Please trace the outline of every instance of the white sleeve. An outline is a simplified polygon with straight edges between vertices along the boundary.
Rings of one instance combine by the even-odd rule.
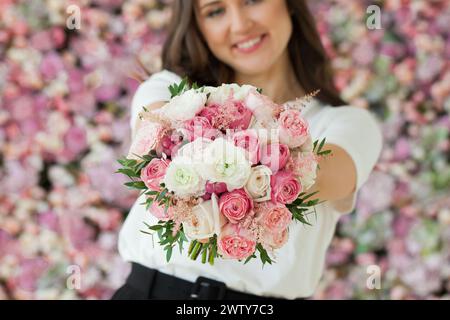
[[[133,97],[131,105],[131,111],[130,122],[132,135],[133,137],[137,118],[143,107],[156,102],[170,100],[170,93],[168,87],[175,83],[179,83],[182,79],[177,75],[167,70],[162,71],[154,74],[148,79],[140,84]]]
[[[354,210],[358,190],[366,182],[380,155],[382,147],[382,133],[377,119],[372,113],[365,109],[348,106],[332,108],[327,113],[326,120],[327,126],[320,138],[326,137],[326,143],[334,144],[345,150],[353,160],[356,168],[356,188],[355,192],[343,199],[331,202],[332,206],[341,213],[349,213]]]

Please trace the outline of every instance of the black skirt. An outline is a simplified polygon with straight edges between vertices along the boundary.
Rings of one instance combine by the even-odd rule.
[[[276,298],[264,297],[237,291],[227,288],[225,283],[202,277],[198,277],[195,283],[169,275],[160,272],[154,269],[151,269],[136,263],[132,263],[132,270],[124,285],[117,290],[112,297],[112,300],[209,300],[276,300]]]

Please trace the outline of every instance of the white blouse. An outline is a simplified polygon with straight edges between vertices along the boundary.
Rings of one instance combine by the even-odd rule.
[[[197,276],[202,276],[225,282],[228,287],[240,291],[262,296],[269,296],[290,299],[313,296],[324,269],[325,254],[334,234],[339,215],[353,212],[357,191],[364,184],[378,159],[382,146],[382,137],[380,127],[375,117],[367,110],[349,106],[337,107],[323,106],[316,99],[302,110],[302,114],[309,123],[312,140],[326,138],[328,143],[337,145],[344,149],[353,158],[357,172],[357,188],[355,193],[342,200],[322,203],[316,207],[316,215],[311,215],[312,227],[294,222],[289,229],[289,240],[278,252],[275,264],[262,266],[260,259],[253,259],[247,264],[233,260],[217,259],[213,266],[186,258],[187,253],[180,254],[179,250],[174,250],[171,260],[167,264],[163,248],[158,245],[158,235],[150,236],[139,231],[147,229],[143,223],[156,224],[158,219],[145,210],[143,197],[137,200],[131,209],[119,235],[119,251],[124,260],[137,263],[195,283]],[[132,101],[131,127],[133,132],[138,114],[143,106],[159,101],[167,101],[170,97],[168,86],[182,79],[175,74],[165,70],[153,75],[140,85]]]

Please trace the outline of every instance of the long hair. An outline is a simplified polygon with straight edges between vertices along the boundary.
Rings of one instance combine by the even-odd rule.
[[[168,30],[168,35],[163,50],[163,67],[201,85],[217,86],[223,83],[229,83],[233,81],[234,71],[227,65],[216,58],[206,44],[197,25],[194,9],[194,0],[173,0],[172,6],[172,20]],[[322,102],[334,106],[345,105],[333,83],[333,75],[330,63],[320,39],[314,20],[305,0],[286,0],[289,11],[291,15],[293,30],[288,46],[289,55],[297,80],[306,92],[311,92],[319,89],[320,91],[316,97]]]

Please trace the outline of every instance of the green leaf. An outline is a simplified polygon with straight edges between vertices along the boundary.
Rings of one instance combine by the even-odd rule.
[[[144,182],[140,181],[132,181],[134,182],[129,182],[125,183],[125,185],[131,188],[138,189],[147,189],[147,188]]]
[[[317,154],[321,156],[322,156],[326,155],[331,154],[332,151],[330,150],[324,150],[326,151],[321,151],[321,152]]]
[[[150,226],[147,224],[145,225],[147,225],[149,229],[156,231],[163,229],[163,226],[159,225],[156,225]]]
[[[166,254],[166,261],[169,262],[171,258],[172,254],[173,247],[171,246],[167,249]]]
[[[116,171],[117,173],[121,173],[126,175],[131,178],[132,177],[140,177],[131,169],[125,168],[121,168]]]
[[[315,142],[314,140],[313,147],[313,152],[315,152],[317,144],[318,144],[318,140],[316,140]]]
[[[254,258],[256,258],[256,256],[257,255],[253,254],[247,258],[244,263],[244,265],[248,263],[248,262]]]
[[[324,137],[320,143],[318,150],[317,154],[318,153],[320,153],[322,149],[323,145],[324,147],[325,141],[326,140]]]

